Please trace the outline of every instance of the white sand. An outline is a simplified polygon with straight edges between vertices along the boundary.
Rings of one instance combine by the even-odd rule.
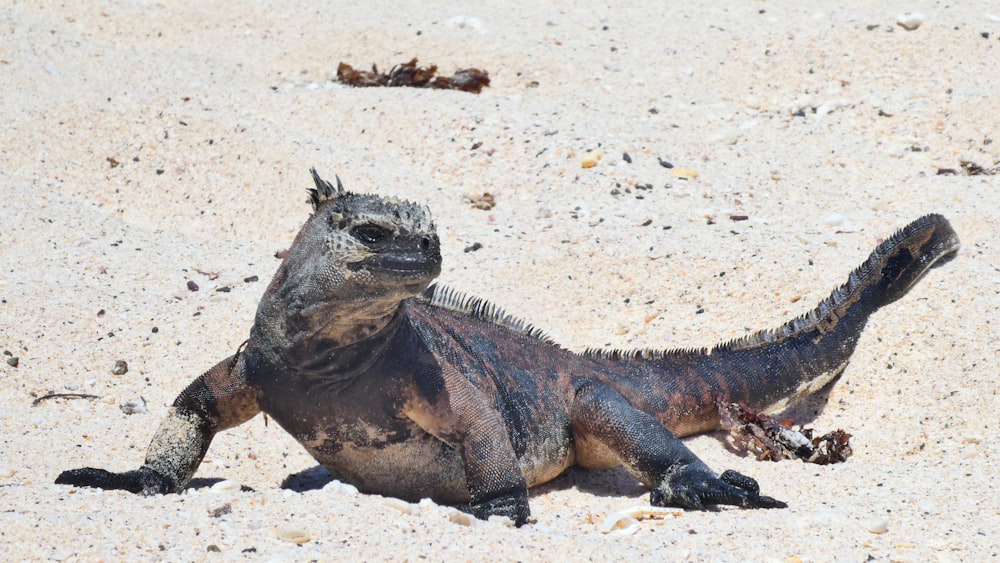
[[[252,7],[201,7],[204,2],[24,3],[0,8],[0,347],[20,359],[17,368],[0,361],[0,552],[5,560],[281,560],[683,559],[704,560],[982,560],[1000,553],[1000,505],[996,490],[1000,281],[1000,180],[995,176],[936,175],[966,159],[991,168],[1000,158],[1000,25],[984,3],[847,2],[806,9],[791,1],[636,3],[618,8],[583,0],[571,3],[531,2],[515,8],[460,7],[441,2],[318,9],[319,3],[258,2]],[[292,439],[260,417],[217,438],[188,493],[154,498],[52,485],[60,470],[90,464],[120,471],[136,467],[167,406],[191,378],[235,350],[247,335],[259,296],[309,209],[304,202],[310,165],[356,190],[403,196],[432,206],[443,241],[444,283],[495,301],[570,347],[697,347],[777,324],[814,306],[881,240],[919,215],[936,210],[949,216],[965,244],[957,259],[931,272],[908,297],[872,318],[852,361],[813,426],[852,432],[855,456],[832,467],[758,462],[732,454],[712,435],[687,441],[712,467],[747,472],[790,508],[767,512],[730,509],[643,522],[633,535],[601,534],[600,525],[612,512],[649,501],[621,472],[574,472],[532,494],[534,524],[515,530],[498,523],[454,524],[447,508],[427,507],[406,515],[382,497],[281,489],[285,477],[316,465]],[[448,72],[467,65],[488,69],[494,84],[480,95],[408,89],[354,89],[329,82],[338,62],[389,67],[415,56]],[[469,208],[464,194],[494,193],[498,205],[488,212]],[[238,480],[254,492],[215,493],[207,486],[218,479]],[[926,15],[920,29],[905,32],[894,21],[905,10]],[[102,399],[31,401],[42,393],[74,391]],[[279,527],[298,528],[312,539],[301,546],[278,539]],[[656,158],[699,172],[695,180],[678,180]],[[119,403],[146,399],[149,413],[124,415]],[[580,159],[593,148],[604,153],[598,166],[583,170]],[[116,359],[129,362],[126,376],[110,374]],[[231,514],[208,514],[229,502]]]

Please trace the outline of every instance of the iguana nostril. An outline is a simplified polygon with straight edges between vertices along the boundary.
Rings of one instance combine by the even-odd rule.
[[[430,248],[431,244],[430,238],[425,236],[421,238],[421,248],[426,251]]]

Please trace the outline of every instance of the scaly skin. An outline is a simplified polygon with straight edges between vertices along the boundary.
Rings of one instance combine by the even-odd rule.
[[[371,195],[352,194],[313,175],[316,188],[310,190],[314,213],[300,231],[262,299],[246,346],[196,379],[178,396],[149,446],[144,466],[121,474],[88,467],[61,473],[55,482],[152,494],[182,491],[190,481],[215,434],[265,412],[289,432],[331,473],[364,491],[414,500],[429,497],[441,503],[460,504],[477,517],[508,516],[521,526],[529,516],[527,488],[551,480],[572,465],[601,469],[622,464],[651,491],[650,503],[700,509],[713,504],[775,509],[786,504],[761,494],[755,480],[729,470],[718,476],[677,438],[719,427],[714,398],[748,402],[754,409],[773,410],[828,383],[843,370],[871,313],[899,298],[934,264],[958,251],[958,238],[944,217],[928,214],[879,245],[866,262],[814,310],[780,327],[704,350],[571,353],[488,303],[430,285],[442,267],[438,238],[427,208]]]

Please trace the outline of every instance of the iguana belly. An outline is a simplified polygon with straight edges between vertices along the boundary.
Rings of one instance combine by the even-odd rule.
[[[415,502],[423,498],[430,498],[437,502],[446,504],[467,503],[470,499],[461,457],[455,449],[430,435],[418,430],[404,441],[374,445],[361,445],[351,442],[340,442],[330,439],[302,442],[311,455],[336,478],[354,485],[364,492],[396,497]]]

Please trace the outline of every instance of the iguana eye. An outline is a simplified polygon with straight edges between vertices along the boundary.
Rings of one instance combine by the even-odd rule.
[[[369,223],[352,228],[350,232],[353,237],[362,242],[369,245],[376,244],[383,241],[390,236],[391,231],[377,225]]]

